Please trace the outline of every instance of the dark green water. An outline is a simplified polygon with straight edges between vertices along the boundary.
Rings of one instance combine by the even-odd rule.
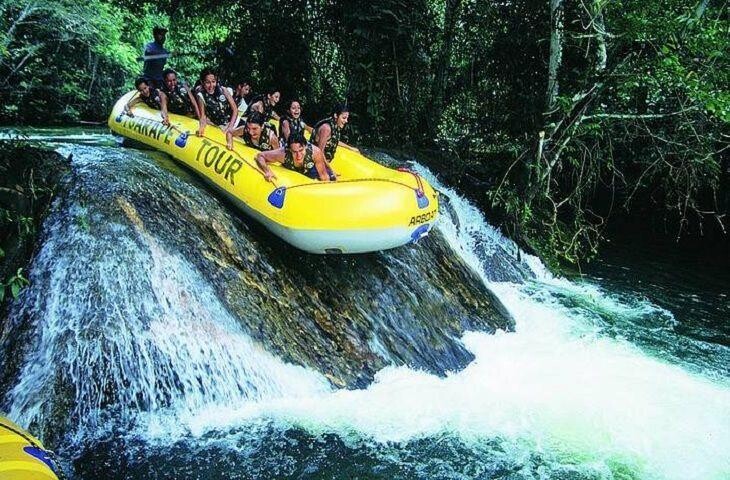
[[[605,327],[612,335],[625,336],[650,351],[719,377],[730,378],[730,357],[727,352],[730,345],[730,252],[722,253],[722,248],[709,251],[691,250],[681,250],[675,245],[661,243],[643,244],[627,240],[607,245],[600,259],[587,267],[587,275],[590,281],[601,285],[618,297],[635,301],[644,300],[664,309],[672,315],[666,319],[669,328],[659,320],[658,324],[637,322],[628,325],[620,323]]]

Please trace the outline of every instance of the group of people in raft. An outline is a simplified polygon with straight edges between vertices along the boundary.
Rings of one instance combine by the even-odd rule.
[[[301,118],[302,108],[298,99],[291,100],[284,116],[280,117],[274,110],[281,97],[279,90],[272,89],[261,95],[252,96],[249,82],[239,82],[235,91],[219,84],[217,76],[212,69],[206,68],[201,71],[198,84],[192,89],[178,79],[177,73],[172,68],[162,71],[162,83],[158,89],[154,82],[146,77],[137,78],[135,82],[137,93],[126,105],[125,113],[133,117],[133,107],[141,102],[153,109],[160,110],[163,124],[170,125],[168,112],[199,119],[197,135],[202,136],[209,125],[224,130],[228,149],[233,149],[234,138],[239,137],[244,144],[260,151],[256,156],[257,163],[267,181],[277,179],[268,164],[279,163],[284,167],[320,181],[336,181],[337,175],[330,166],[339,145],[357,151],[357,149],[341,141],[340,136],[349,119],[349,108],[343,104],[337,104],[332,115],[309,127]],[[272,119],[279,120],[279,132],[268,122]],[[310,132],[310,142],[305,139],[304,131]]]

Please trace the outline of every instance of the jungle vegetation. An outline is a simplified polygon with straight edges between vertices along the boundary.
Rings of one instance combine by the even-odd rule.
[[[334,102],[346,100],[353,110],[348,139],[360,145],[411,152],[433,159],[430,165],[456,182],[516,239],[549,258],[577,263],[594,255],[615,217],[632,218],[656,226],[669,237],[726,238],[727,213],[730,208],[730,129],[730,26],[727,3],[721,0],[527,0],[375,0],[368,2],[333,0],[251,0],[235,2],[113,0],[0,0],[0,115],[3,124],[72,124],[80,119],[103,121],[114,100],[131,86],[142,65],[135,60],[157,24],[169,27],[167,49],[192,54],[171,59],[168,63],[192,83],[203,65],[215,65],[226,84],[249,78],[257,92],[276,85],[285,98],[300,98],[309,123],[325,115]]]

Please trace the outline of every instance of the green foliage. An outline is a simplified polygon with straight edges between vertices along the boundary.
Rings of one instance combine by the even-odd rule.
[[[132,77],[140,70],[135,58],[139,53],[139,47],[129,42],[137,40],[138,31],[129,28],[141,26],[132,13],[107,2],[96,0],[81,2],[62,0],[39,2],[28,0],[13,1],[3,0],[0,4],[0,22],[2,57],[0,64],[0,92],[4,97],[2,117],[4,122],[30,122],[40,124],[71,122],[81,118],[98,118],[101,113],[108,111],[118,95],[131,85]]]
[[[11,296],[15,299],[28,281],[23,274],[22,266],[27,264],[35,244],[37,231],[52,199],[61,175],[66,171],[63,157],[57,154],[41,150],[19,137],[8,140],[0,140],[0,214],[0,301]]]
[[[19,268],[14,275],[9,278],[2,283],[0,283],[0,303],[3,301],[6,295],[6,292],[10,292],[13,298],[17,298],[21,291],[23,287],[30,284],[29,280],[23,276],[23,269]]]
[[[84,118],[102,118],[142,66],[135,59],[156,23],[169,26],[168,49],[200,54],[174,58],[167,63],[193,81],[204,64],[218,67],[224,85],[251,79],[257,92],[276,86],[286,99],[297,97],[303,102],[305,119],[311,124],[328,113],[334,103],[346,100],[352,109],[348,140],[380,147],[438,149],[445,153],[444,169],[458,173],[469,172],[477,180],[471,192],[509,230],[548,256],[576,262],[595,253],[611,215],[617,211],[672,225],[678,235],[703,233],[708,219],[722,227],[730,200],[722,173],[729,169],[727,127],[730,122],[730,77],[727,6],[713,0],[691,4],[678,0],[562,1],[561,54],[557,73],[558,93],[548,111],[547,84],[552,31],[549,0],[491,3],[475,0],[374,0],[370,2],[266,0],[243,2],[92,0],[82,3],[60,0],[41,2],[0,0],[0,75],[4,121],[61,122]]]
[[[725,217],[730,207],[730,197],[721,187],[727,166],[728,89],[730,70],[727,38],[730,29],[724,8],[708,2],[691,5],[680,1],[660,2],[623,0],[589,4],[565,4],[565,37],[559,74],[560,92],[555,110],[545,114],[543,145],[538,142],[537,130],[527,129],[534,139],[517,163],[503,163],[503,180],[489,195],[496,209],[512,219],[514,210],[528,210],[534,214],[517,218],[525,239],[545,255],[575,263],[595,254],[612,213],[641,217],[644,223],[656,222],[676,236],[724,232]]]
[[[392,143],[399,144],[405,141],[419,141],[430,136],[429,128],[425,128],[431,115],[430,89],[433,78],[433,57],[431,33],[436,29],[430,4],[424,0],[412,2],[392,0],[364,3],[353,9],[344,2],[335,16],[340,19],[339,31],[353,33],[340,37],[341,48],[347,53],[345,57],[349,83],[348,96],[362,136],[379,139],[383,144]]]

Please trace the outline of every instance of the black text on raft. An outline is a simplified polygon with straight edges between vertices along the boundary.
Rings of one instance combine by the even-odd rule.
[[[123,122],[122,125],[132,131],[169,145],[172,135],[172,131],[171,127],[163,125],[161,122],[148,119],[141,117],[123,117],[120,115],[117,120]]]
[[[204,138],[201,146],[198,150],[196,157],[196,162],[202,161],[207,168],[212,168],[217,174],[222,175],[234,185],[234,175],[243,167],[243,162],[222,146],[215,145]]]
[[[409,226],[417,225],[432,220],[435,216],[437,212],[437,209],[432,210],[432,211],[419,215],[414,216],[410,218]]]

